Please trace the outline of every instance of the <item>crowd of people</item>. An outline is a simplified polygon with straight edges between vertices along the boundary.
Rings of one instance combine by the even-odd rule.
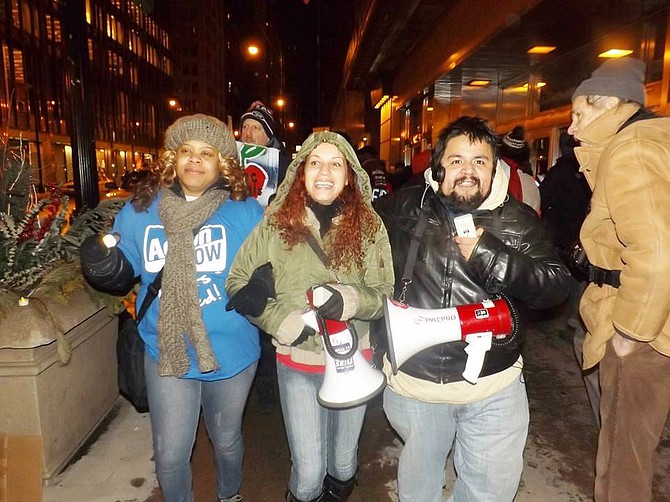
[[[387,298],[416,309],[445,309],[503,298],[516,314],[564,305],[564,322],[574,330],[574,344],[600,430],[594,491],[596,502],[651,500],[654,454],[670,410],[670,257],[670,211],[666,200],[670,181],[670,118],[659,117],[645,109],[644,64],[634,58],[603,62],[572,94],[572,122],[561,140],[561,156],[539,184],[533,177],[529,144],[521,125],[500,136],[482,118],[461,116],[441,130],[430,149],[415,153],[410,166],[398,164],[390,174],[374,148],[355,149],[347,135],[326,131],[310,134],[290,164],[277,135],[272,110],[256,101],[241,118],[241,141],[281,150],[281,177],[274,199],[264,208],[250,196],[232,132],[214,116],[192,115],[179,118],[167,129],[157,177],[142,181],[113,224],[113,242],[94,235],[81,244],[81,262],[85,276],[96,288],[123,295],[139,282],[138,301],[160,290],[137,327],[145,346],[145,366],[157,476],[165,502],[193,501],[190,459],[201,409],[215,454],[217,502],[239,502],[244,449],[241,432],[243,412],[258,366],[258,389],[276,388],[269,405],[279,401],[291,456],[291,469],[285,492],[286,501],[347,501],[356,485],[358,446],[366,409],[365,400],[335,407],[319,397],[331,358],[336,372],[349,372],[359,363],[384,373],[383,410],[403,443],[397,472],[399,501],[441,502],[447,456],[453,451],[457,475],[450,501],[513,501],[519,488],[530,417],[523,373],[523,323],[513,314],[506,342],[488,344],[474,379],[464,376],[473,350],[468,341],[435,341],[397,367],[383,350],[385,335],[378,330]],[[360,359],[339,358],[332,341],[359,353]],[[455,220],[468,214],[475,226],[463,235]],[[421,329],[400,336],[422,337]]]

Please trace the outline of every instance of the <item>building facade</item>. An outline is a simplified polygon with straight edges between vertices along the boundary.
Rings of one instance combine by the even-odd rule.
[[[196,2],[186,2],[179,0],[165,0],[161,2],[167,7],[164,13],[168,23],[171,36],[171,46],[174,63],[174,90],[173,95],[174,103],[170,106],[176,114],[208,113],[226,122],[228,112],[227,54],[227,46],[229,42],[227,15],[225,7],[226,2],[219,0],[200,0]]]
[[[160,142],[160,136],[172,117],[168,102],[172,89],[173,64],[170,49],[170,38],[161,21],[144,10],[141,3],[128,0],[83,0],[80,15],[84,16],[88,79],[86,90],[89,94],[95,141],[97,170],[114,180],[156,158]],[[4,0],[0,6],[0,126],[3,144],[26,155],[37,169],[35,180],[40,187],[73,180],[72,149],[72,115],[66,69],[68,54],[65,45],[68,38],[64,21],[66,0]]]
[[[574,88],[600,64],[611,49],[618,49],[647,62],[647,104],[659,113],[670,114],[670,16],[668,0],[642,0],[614,2],[603,0],[504,0],[459,0],[452,2],[401,0],[391,4],[366,0],[356,3],[356,26],[349,46],[343,79],[333,119],[333,128],[347,130],[359,145],[366,138],[380,149],[381,157],[391,166],[398,161],[408,164],[416,153],[431,147],[440,129],[460,115],[475,115],[487,118],[499,133],[505,133],[518,124],[525,126],[527,137],[531,142],[533,168],[540,176],[558,156],[558,137],[570,122],[570,99]]]

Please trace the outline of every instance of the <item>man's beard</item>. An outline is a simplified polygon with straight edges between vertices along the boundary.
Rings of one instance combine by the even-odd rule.
[[[485,194],[481,191],[481,183],[479,178],[473,177],[471,178],[476,182],[478,190],[476,193],[466,196],[458,194],[455,190],[459,183],[466,178],[462,177],[455,181],[450,194],[444,196],[444,200],[448,205],[457,210],[467,212],[471,212],[479,207],[488,196],[490,192]]]

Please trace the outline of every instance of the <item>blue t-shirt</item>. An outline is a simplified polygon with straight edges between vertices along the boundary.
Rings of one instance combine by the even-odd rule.
[[[184,378],[192,378],[209,381],[232,377],[257,360],[260,354],[258,330],[246,318],[235,311],[226,311],[225,307],[228,301],[225,284],[232,263],[240,247],[250,232],[263,217],[263,207],[254,199],[249,197],[244,201],[226,200],[200,229],[195,239],[196,263],[202,318],[208,333],[211,347],[221,369],[204,374],[199,371],[195,351],[186,337],[191,365]],[[124,206],[115,219],[113,231],[119,235],[119,247],[131,264],[136,274],[142,277],[136,304],[139,310],[148,288],[164,265],[168,245],[163,226],[158,214],[160,194],[147,211],[138,213],[129,203]],[[159,356],[157,328],[160,294],[153,302],[138,327],[148,355],[158,362]]]

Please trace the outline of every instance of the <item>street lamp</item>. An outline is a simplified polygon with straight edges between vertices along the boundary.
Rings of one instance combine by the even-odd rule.
[[[260,30],[264,40],[259,40],[259,37],[249,37],[244,45],[244,54],[250,59],[256,60],[262,58],[266,66],[266,91],[265,102],[268,103],[272,94],[279,97],[276,105],[282,109],[284,105],[284,99],[283,101],[285,80],[284,75],[284,61],[283,48],[280,40],[274,42],[267,32],[267,27],[263,26]],[[267,72],[268,68],[272,68],[277,61],[279,65],[279,92],[275,94],[270,92],[270,77]],[[274,58],[269,57],[270,52],[274,54]],[[281,99],[282,104],[278,104]]]
[[[281,112],[281,116],[282,136],[285,136],[285,128],[284,113],[286,102],[284,98],[283,97],[279,97],[276,101],[275,103],[277,107]]]
[[[289,121],[287,125],[288,127],[288,131],[286,139],[286,143],[287,149],[290,153],[292,151],[292,147],[293,131],[295,127],[295,122],[293,121]]]
[[[171,110],[176,111],[182,111],[182,109],[177,99],[173,98],[169,98],[167,103]]]

